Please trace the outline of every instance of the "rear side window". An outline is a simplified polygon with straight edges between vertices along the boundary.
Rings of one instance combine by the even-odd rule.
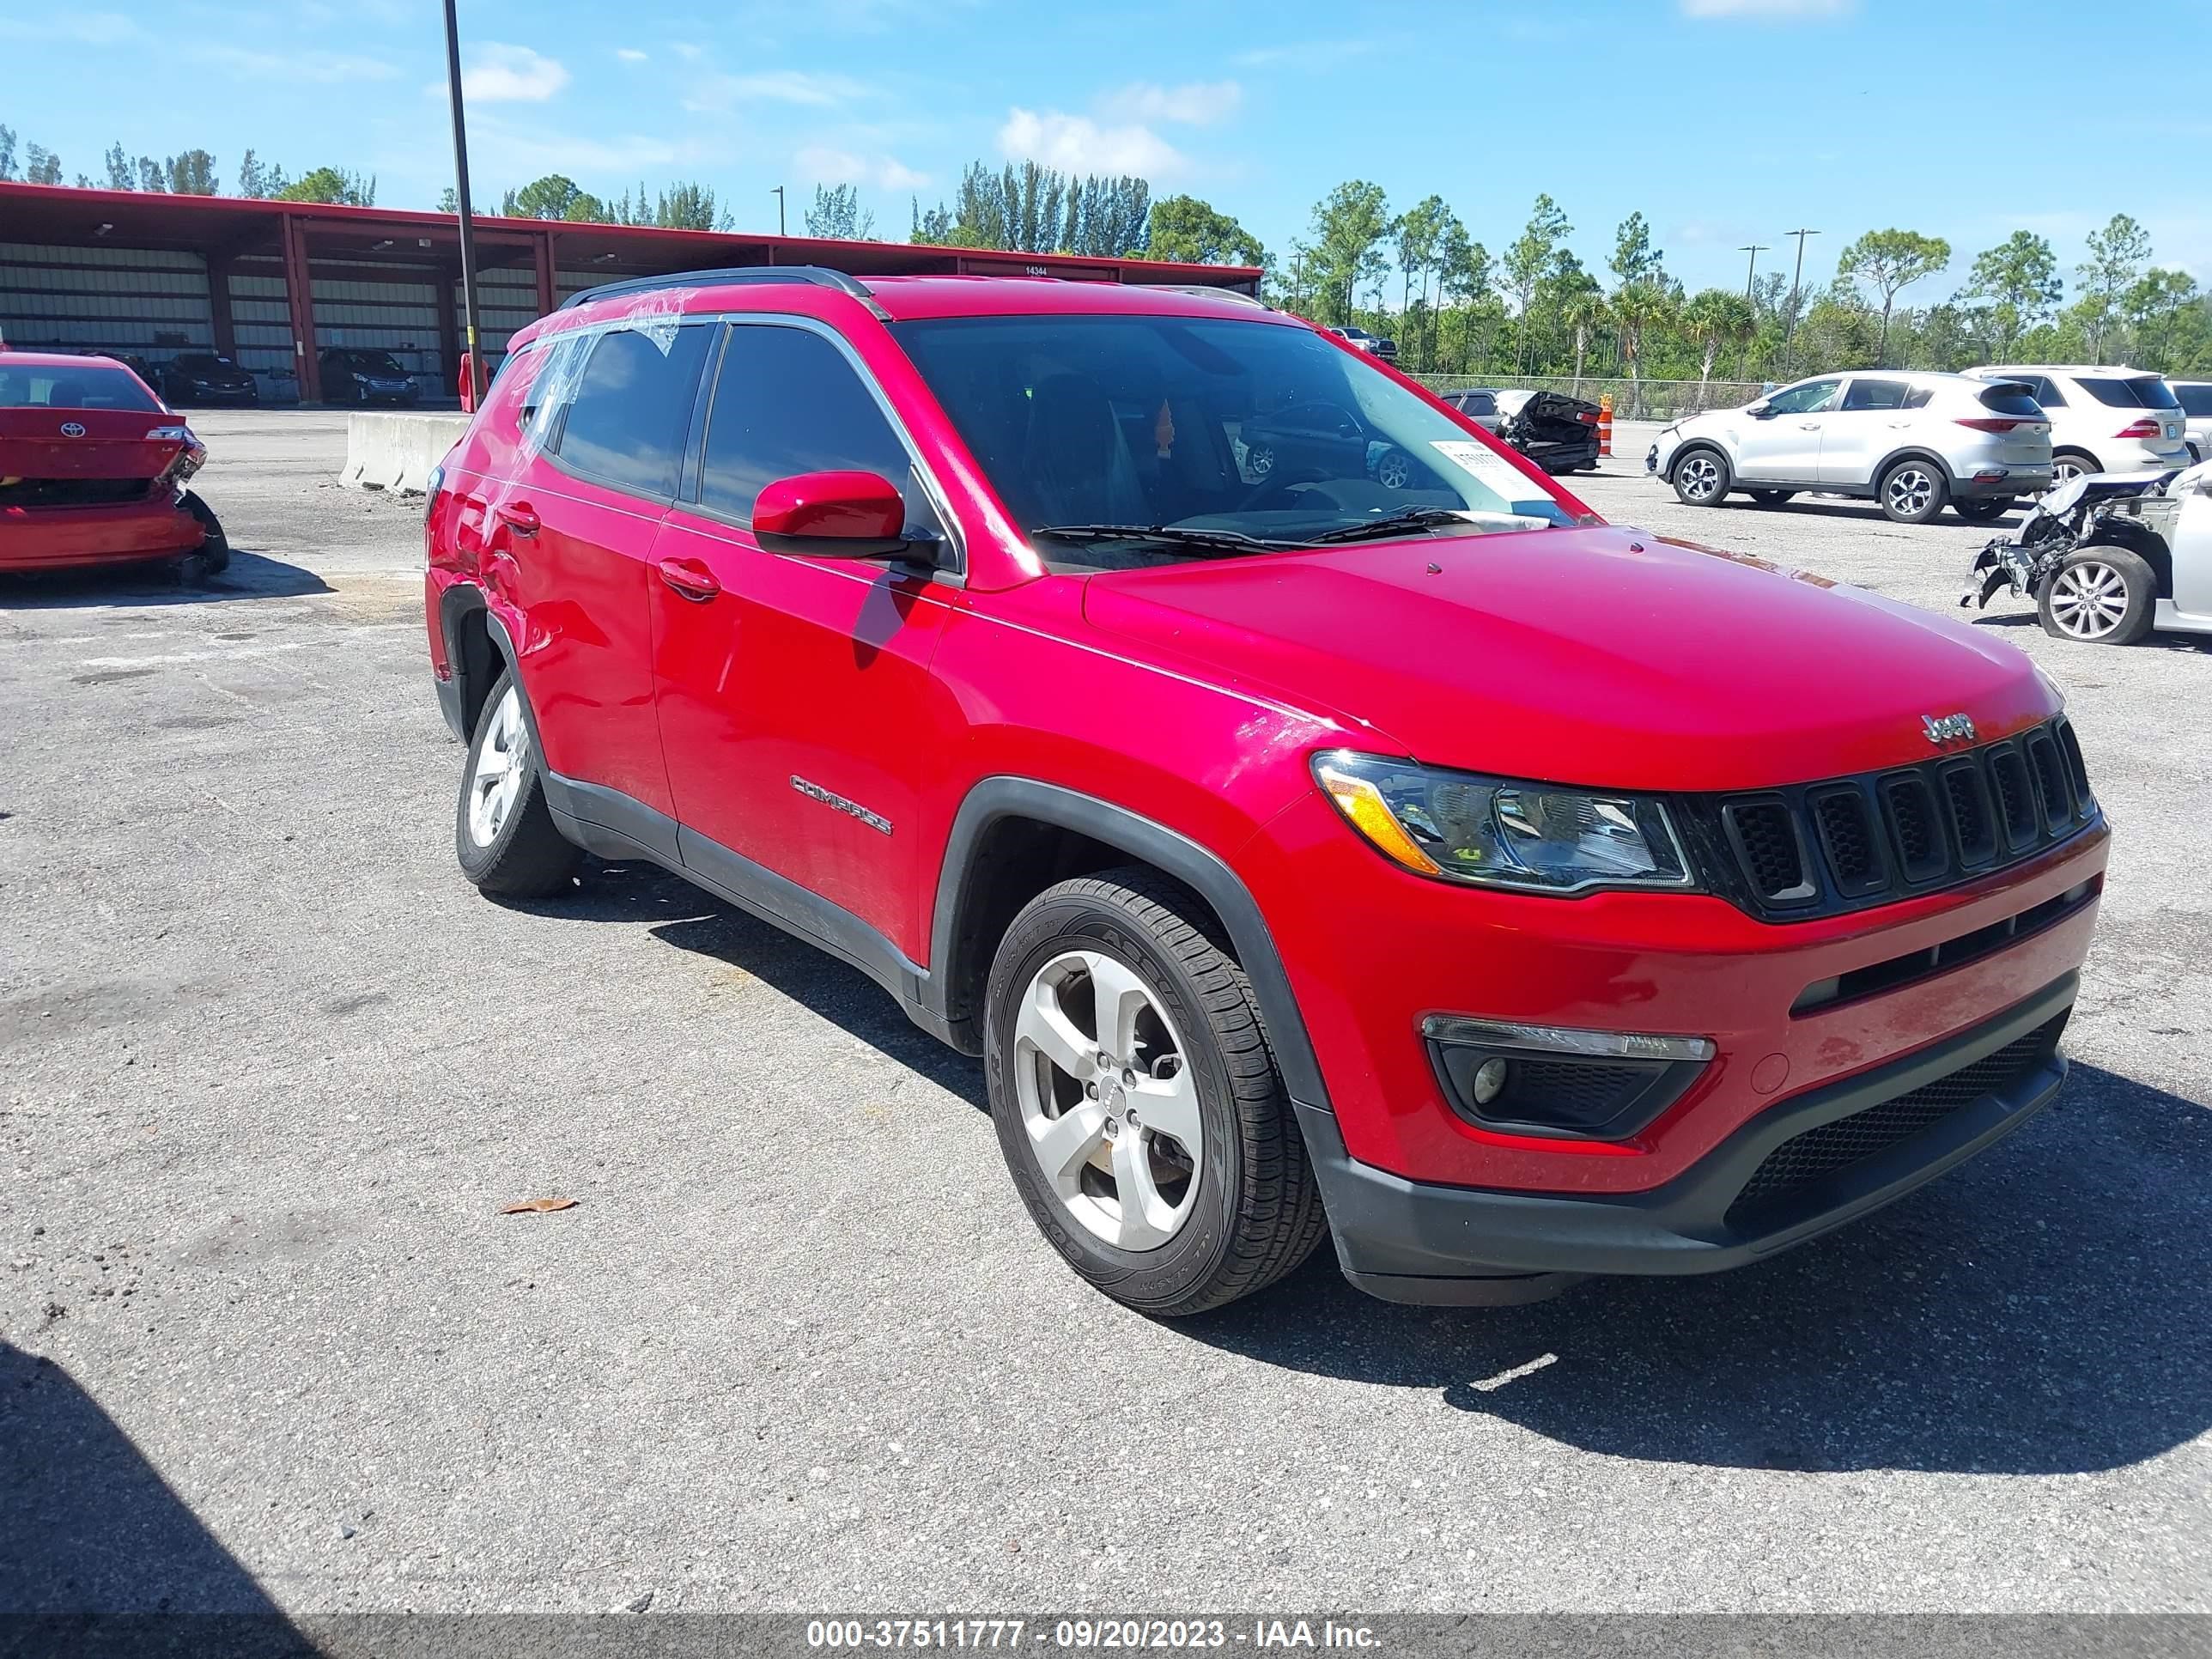
[[[1907,390],[1901,406],[1908,410],[1925,407],[1932,398],[1933,388],[1924,386],[1912,386]]]
[[[2033,418],[2042,414],[2042,410],[2029,387],[2024,384],[2008,382],[1991,385],[1979,392],[1978,400],[1982,406],[1997,414]]]
[[[2113,377],[2083,377],[2076,382],[2100,403],[2112,407],[2170,410],[2179,407],[2176,398],[2161,378],[2146,377],[2126,379]]]
[[[732,326],[710,407],[703,461],[702,503],[710,509],[749,520],[760,491],[768,483],[797,474],[828,471],[860,471],[879,474],[901,489],[911,515],[920,518],[908,453],[869,391],[844,356],[830,341],[807,330],[773,325],[741,324]]]
[[[565,465],[623,489],[656,496],[673,495],[708,330],[697,325],[651,330],[620,329],[601,335],[592,349],[560,430],[556,452]]]
[[[2181,408],[2191,417],[2212,417],[2212,384],[2191,384],[2173,388]]]
[[[1891,380],[1854,378],[1841,405],[1844,411],[1891,410],[1904,407],[1907,388],[1905,382]]]

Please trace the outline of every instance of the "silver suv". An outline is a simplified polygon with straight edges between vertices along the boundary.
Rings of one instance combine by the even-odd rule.
[[[2158,374],[2121,367],[2051,366],[1990,366],[1965,371],[1972,378],[2025,384],[2051,421],[2054,480],[2061,483],[2083,473],[2163,471],[2190,465],[2192,459],[2184,429],[2185,416],[2172,391]]]
[[[1646,456],[1647,472],[1671,482],[1680,501],[1693,506],[1718,506],[1732,490],[1745,492],[1761,505],[1778,506],[1801,491],[1874,499],[1892,520],[1915,525],[1931,520],[1948,504],[1972,522],[1995,520],[2021,496],[2044,491],[2052,482],[2050,422],[2023,386],[1946,374],[1899,371],[1856,371],[1820,375],[1790,385],[1741,408],[1692,416],[1665,428]]]

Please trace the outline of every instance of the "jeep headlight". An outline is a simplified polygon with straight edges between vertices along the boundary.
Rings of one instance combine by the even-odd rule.
[[[1316,781],[1352,826],[1382,853],[1406,868],[1427,877],[1554,894],[1608,887],[1684,888],[1692,884],[1689,866],[1662,803],[1650,797],[1585,790],[1427,768],[1411,763],[1339,750],[1316,755],[1312,764]]]

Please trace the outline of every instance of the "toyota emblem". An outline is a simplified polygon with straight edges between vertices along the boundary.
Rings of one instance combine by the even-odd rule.
[[[86,428],[80,422],[72,421],[63,423],[60,428],[61,434],[65,437],[78,438],[86,435]]]

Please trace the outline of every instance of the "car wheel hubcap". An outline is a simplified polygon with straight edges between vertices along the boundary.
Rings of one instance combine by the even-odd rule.
[[[1018,1104],[1030,1150],[1063,1207],[1082,1228],[1105,1243],[1131,1252],[1158,1249],[1178,1234],[1195,1204],[1203,1155],[1197,1088],[1176,1030],[1136,971],[1110,956],[1084,949],[1059,955],[1039,969],[1023,994],[1014,1025],[1014,1071]]]
[[[511,685],[493,713],[483,744],[479,747],[470,790],[469,823],[471,838],[478,847],[488,847],[495,840],[516,803],[528,766],[528,730],[521,717],[519,690]]]
[[[1711,497],[1717,485],[1719,475],[1717,464],[1709,458],[1698,455],[1684,463],[1681,471],[1685,494],[1695,500],[1703,501]]]
[[[1929,474],[1917,469],[1899,471],[1892,476],[1888,487],[1889,501],[1893,510],[1902,514],[1918,515],[1927,510],[1934,496],[1935,484]]]
[[[2116,569],[2100,562],[2086,562],[2068,568],[2055,579],[2051,592],[2051,612],[2064,634],[2081,639],[2098,639],[2114,631],[2126,611],[2127,596],[2124,580]]]
[[[1407,466],[1402,459],[1395,456],[1387,458],[1380,464],[1377,474],[1378,480],[1385,488],[1395,489],[1407,488],[1408,479]]]

